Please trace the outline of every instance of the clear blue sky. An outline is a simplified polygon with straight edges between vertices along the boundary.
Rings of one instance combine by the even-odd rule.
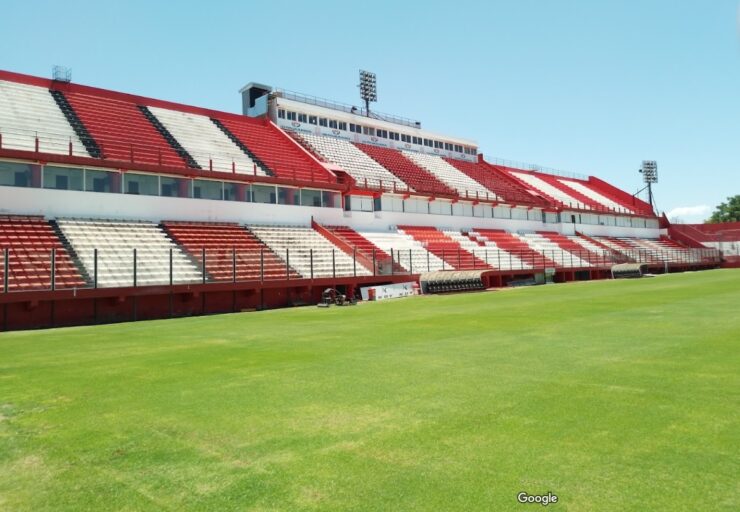
[[[101,1],[3,1],[0,68],[49,77],[52,64],[71,66],[75,82],[229,111],[240,111],[239,88],[250,80],[354,104],[358,103],[356,83],[359,67],[378,74],[379,110],[422,120],[424,128],[478,140],[482,153],[601,177],[632,193],[641,186],[638,168],[643,158],[659,161],[660,183],[655,190],[660,210],[694,207],[700,214],[679,213],[685,221],[699,220],[728,195],[740,194],[740,17],[737,0],[520,0],[477,2],[234,1],[230,2]]]

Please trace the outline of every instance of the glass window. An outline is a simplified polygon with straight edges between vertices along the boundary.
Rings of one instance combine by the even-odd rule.
[[[285,117],[285,110],[283,109],[279,109],[278,112],[278,117],[284,119]]]
[[[278,187],[278,204],[293,205],[300,205],[300,193],[299,189],[284,187]]]
[[[307,121],[307,115],[302,113],[299,113],[298,116],[298,121],[302,123],[306,123]]]
[[[335,120],[329,120],[329,126],[330,128],[337,129],[338,127],[338,122]]]
[[[223,183],[223,196],[224,200],[231,201],[247,200],[248,202],[251,198],[249,197],[244,197],[244,189],[248,187],[247,185],[228,182]]]
[[[328,191],[322,191],[322,203],[323,207],[341,208],[342,204],[341,197],[340,193]]]
[[[251,189],[252,191],[251,198],[253,202],[258,203],[263,203],[276,204],[276,191],[274,186],[260,185],[252,185]]]
[[[193,181],[193,197],[203,199],[219,200],[223,199],[223,183],[219,181],[205,180],[196,180]]]
[[[364,126],[363,129],[363,134],[371,136],[374,136],[375,134],[375,129],[372,127],[368,127]]]
[[[160,195],[164,197],[181,197],[186,198],[190,197],[190,180],[186,178],[166,177],[164,176],[160,178],[160,188],[161,190]]]
[[[345,131],[347,130],[347,123],[345,122],[339,122],[338,125],[338,129]]]
[[[43,188],[62,190],[77,190],[81,191],[84,189],[83,182],[83,170],[79,168],[73,168],[49,166],[45,166],[43,170]]]
[[[295,112],[289,111],[285,113],[288,120],[295,121],[297,117],[297,115]]]
[[[150,195],[155,196],[159,195],[159,177],[155,175],[146,175],[130,173],[124,173],[124,189],[125,193],[135,195]]]
[[[322,203],[322,195],[320,190],[304,189],[300,191],[301,201],[301,205],[306,206],[321,207]]]
[[[30,187],[32,182],[32,165],[28,164],[9,162],[0,162],[0,185],[5,186]]]
[[[120,175],[118,173],[96,170],[91,170],[87,169],[85,172],[85,190],[95,192],[112,192],[116,193],[120,192],[120,187],[117,186],[119,182],[118,179]]]
[[[323,127],[327,127],[328,125],[328,120],[325,118],[319,118],[319,125]]]
[[[308,120],[309,124],[316,125],[318,120],[317,116],[309,116]]]

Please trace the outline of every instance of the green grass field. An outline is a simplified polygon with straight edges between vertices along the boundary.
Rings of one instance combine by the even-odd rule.
[[[0,511],[186,510],[223,511],[329,510],[432,511],[541,510],[543,505],[516,503],[517,492],[557,494],[559,501],[544,510],[740,511],[740,271],[722,270],[629,281],[580,283],[464,295],[421,297],[324,310],[309,308],[43,331],[0,334]]]

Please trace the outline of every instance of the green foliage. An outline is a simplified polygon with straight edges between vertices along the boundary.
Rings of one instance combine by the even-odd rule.
[[[719,270],[635,280],[590,282],[471,294],[409,298],[324,310],[307,308],[30,332],[0,333],[0,511],[127,511],[502,511],[543,510],[541,505],[518,505],[517,492],[555,493],[560,500],[546,510],[693,511],[740,510],[738,487],[740,352],[740,270]]]
[[[719,204],[707,222],[712,223],[740,222],[740,195],[735,195],[735,196],[727,198],[727,202]]]

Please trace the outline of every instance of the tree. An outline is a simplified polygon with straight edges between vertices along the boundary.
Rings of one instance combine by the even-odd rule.
[[[716,209],[707,222],[712,223],[740,222],[740,195],[735,195],[735,196],[727,198],[727,202],[719,204]]]

